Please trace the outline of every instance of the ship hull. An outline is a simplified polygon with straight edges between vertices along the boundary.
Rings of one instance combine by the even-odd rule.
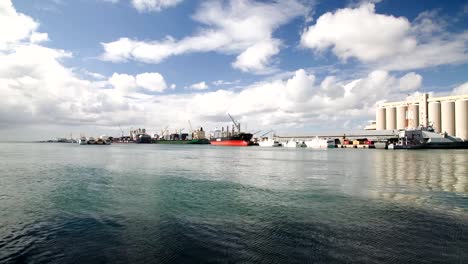
[[[156,140],[152,143],[159,144],[210,144],[210,141],[207,139],[195,139],[193,140]]]
[[[212,145],[221,146],[237,146],[241,147],[243,146],[247,146],[251,145],[250,142],[242,140],[231,140],[227,139],[229,140],[212,140],[211,143]]]

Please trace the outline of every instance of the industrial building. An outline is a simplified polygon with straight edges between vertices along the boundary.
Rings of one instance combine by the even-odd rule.
[[[431,125],[436,133],[447,133],[448,135],[458,137],[468,142],[468,95],[463,95],[440,97],[431,97],[426,92],[413,100],[398,102],[388,102],[380,104],[376,110],[376,130],[391,130],[400,129],[417,128],[421,126],[425,127]]]

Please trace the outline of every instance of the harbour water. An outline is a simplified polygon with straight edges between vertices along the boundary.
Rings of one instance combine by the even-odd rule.
[[[250,147],[242,148],[217,147],[206,145],[143,145],[79,146],[75,144],[0,143],[0,263],[194,263],[208,262],[295,263],[468,263],[468,150],[431,150],[409,151],[343,149],[322,150]]]

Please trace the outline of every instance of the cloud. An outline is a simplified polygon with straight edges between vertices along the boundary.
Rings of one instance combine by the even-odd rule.
[[[141,73],[143,74],[138,74],[136,77],[136,81],[137,85],[149,91],[158,92],[163,92],[167,87],[165,80],[161,74],[157,73]]]
[[[268,73],[272,71],[268,65],[270,62],[272,56],[276,55],[279,51],[280,42],[277,40],[269,41],[258,43],[250,47],[243,52],[238,56],[237,55],[236,61],[232,64],[234,68],[247,72]]]
[[[124,74],[114,73],[108,80],[109,84],[111,84],[114,88],[118,90],[126,93],[130,93],[137,92],[137,88],[142,88],[150,92],[163,92],[167,87],[164,77],[158,73],[142,73],[135,76]]]
[[[84,71],[66,67],[64,61],[74,56],[70,52],[46,47],[31,41],[31,36],[38,29],[33,29],[27,34],[15,40],[11,38],[0,41],[7,52],[0,52],[0,95],[2,99],[0,106],[0,130],[14,126],[23,127],[33,125],[44,127],[59,127],[66,128],[70,131],[81,131],[84,126],[110,129],[114,128],[119,135],[118,125],[146,127],[151,131],[171,124],[171,128],[186,127],[186,120],[191,120],[193,124],[203,125],[207,130],[229,122],[226,113],[231,113],[244,124],[248,123],[251,129],[275,129],[280,132],[290,128],[307,127],[317,130],[350,129],[358,127],[374,117],[376,102],[383,99],[400,100],[423,83],[422,77],[413,72],[399,78],[385,70],[373,70],[356,78],[346,79],[333,76],[318,77],[304,69],[299,69],[289,74],[280,75],[236,89],[203,90],[196,93],[160,93],[167,90],[167,83],[161,74],[154,72],[147,72],[134,75],[125,73],[115,73],[107,78],[88,77]],[[466,83],[454,90],[454,93],[466,91]],[[207,87],[206,82],[199,82],[198,87]],[[56,136],[52,130],[51,137]],[[28,132],[28,140],[32,133]],[[219,84],[226,83],[218,80]]]
[[[140,12],[149,12],[154,11],[158,12],[165,8],[171,7],[175,6],[183,1],[184,0],[132,0],[132,4],[134,8],[138,10]]]
[[[38,28],[39,24],[30,17],[20,13],[17,13],[11,1],[12,0],[2,0],[0,3],[0,25],[2,25],[0,28],[0,51],[3,49],[7,49],[9,44],[15,43],[22,40],[28,39],[34,31]]]
[[[30,38],[30,42],[33,43],[39,43],[49,41],[48,34],[46,33],[39,33],[35,32],[31,34]]]
[[[460,85],[457,87],[453,89],[452,94],[453,95],[464,95],[468,94],[468,82],[464,82],[466,83]]]
[[[221,80],[217,80],[212,82],[212,84],[215,86],[229,85],[236,84],[240,83],[240,80],[230,81]]]
[[[307,28],[301,36],[301,46],[321,52],[331,49],[333,53],[343,61],[353,58],[377,68],[389,70],[403,70],[423,68],[440,65],[462,63],[468,61],[468,56],[466,52],[468,39],[468,32],[456,33],[446,33],[444,21],[440,19],[436,12],[423,12],[411,23],[407,18],[375,13],[375,3],[364,3],[355,8],[344,8],[333,12],[328,12],[319,17],[314,25]]]
[[[206,83],[204,82],[206,81],[204,81],[190,85],[190,88],[196,90],[204,90],[208,89],[208,87]]]
[[[422,76],[413,72],[410,72],[402,77],[399,82],[399,86],[402,91],[413,91],[421,87],[422,83]]]
[[[243,0],[236,1],[232,0],[227,3],[223,1],[209,1],[203,2],[194,15],[193,19],[203,25],[196,34],[177,40],[170,36],[158,41],[141,41],[123,37],[115,41],[102,44],[105,52],[100,56],[103,60],[118,62],[133,60],[149,63],[159,63],[169,57],[194,52],[217,52],[223,54],[237,54],[236,60],[232,65],[240,70],[258,73],[264,73],[270,71],[269,65],[273,56],[279,52],[281,45],[281,40],[272,37],[274,31],[294,18],[307,13],[307,8],[297,0],[287,0],[268,3]]]

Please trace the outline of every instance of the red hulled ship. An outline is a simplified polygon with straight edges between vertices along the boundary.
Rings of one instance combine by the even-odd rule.
[[[250,141],[253,136],[252,134],[248,133],[240,133],[235,135],[223,137],[216,137],[211,139],[211,145],[228,146],[247,146],[252,145],[252,142]]]
[[[240,124],[235,121],[230,114],[228,114],[234,124],[231,132],[229,129],[229,125],[226,129],[226,131],[217,129],[212,136],[210,141],[212,145],[223,146],[249,146],[254,144],[251,140],[254,134],[248,133],[240,132]],[[237,131],[234,131],[236,127]]]

